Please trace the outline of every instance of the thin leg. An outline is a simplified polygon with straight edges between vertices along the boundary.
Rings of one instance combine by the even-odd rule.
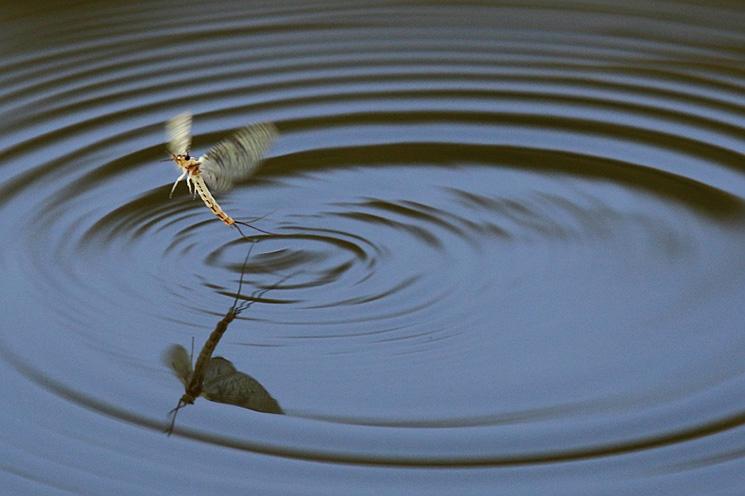
[[[191,175],[189,174],[186,179],[186,182],[189,192],[192,196],[194,199],[196,196],[196,192],[195,187],[193,190],[192,186]]]
[[[169,199],[173,197],[172,196],[178,183],[186,177],[187,173],[185,170],[177,179],[173,185],[169,195]]]

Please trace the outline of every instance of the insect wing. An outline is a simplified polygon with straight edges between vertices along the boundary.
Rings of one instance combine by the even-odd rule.
[[[224,192],[232,188],[234,182],[247,178],[257,169],[263,155],[275,139],[278,134],[276,127],[270,123],[261,123],[247,126],[217,144],[199,159],[200,163],[200,172],[211,191],[215,193]]]
[[[283,413],[276,401],[257,380],[246,374],[236,370],[231,362],[221,357],[216,357],[211,359],[205,375],[203,390],[202,394],[211,401],[235,405],[262,412],[271,413]]]
[[[166,131],[168,142],[168,149],[170,153],[175,155],[188,154],[191,144],[191,128],[192,116],[190,112],[184,112],[170,119],[166,124]]]
[[[190,380],[193,371],[190,358],[185,348],[179,345],[171,345],[163,354],[162,359],[163,361],[181,381],[185,387],[186,387]]]

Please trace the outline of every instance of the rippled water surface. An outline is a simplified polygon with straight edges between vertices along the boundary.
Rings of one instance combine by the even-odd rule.
[[[745,7],[741,2],[541,1],[521,2],[294,2],[80,3],[65,6],[15,5],[2,13],[0,84],[0,269],[2,276],[0,490],[4,494],[500,494],[741,494],[745,485],[745,39]],[[220,222],[182,186],[168,199],[177,170],[166,162],[163,122],[184,109],[194,112],[194,150],[199,152],[249,122],[273,121],[281,133],[257,175],[218,198],[228,212],[268,232],[250,231],[246,240]],[[261,383],[281,406],[282,416],[200,399],[180,412],[171,438],[162,433],[184,387],[160,359],[172,344],[200,347],[234,302],[244,258],[254,242],[238,301],[253,302],[229,327],[215,351]]]

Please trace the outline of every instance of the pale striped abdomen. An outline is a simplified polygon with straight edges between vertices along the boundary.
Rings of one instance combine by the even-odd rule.
[[[235,224],[235,220],[224,211],[213,197],[203,179],[199,173],[190,175],[190,179],[192,184],[206,206],[222,221],[229,226]]]

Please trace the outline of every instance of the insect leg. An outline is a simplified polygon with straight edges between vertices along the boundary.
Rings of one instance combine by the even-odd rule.
[[[169,199],[173,197],[172,196],[178,183],[187,176],[187,172],[185,170],[177,179],[174,183],[171,190],[169,195]]]
[[[186,177],[186,183],[189,191],[193,198],[195,198],[196,194],[196,192],[193,188],[192,185],[191,174],[188,174]]]

